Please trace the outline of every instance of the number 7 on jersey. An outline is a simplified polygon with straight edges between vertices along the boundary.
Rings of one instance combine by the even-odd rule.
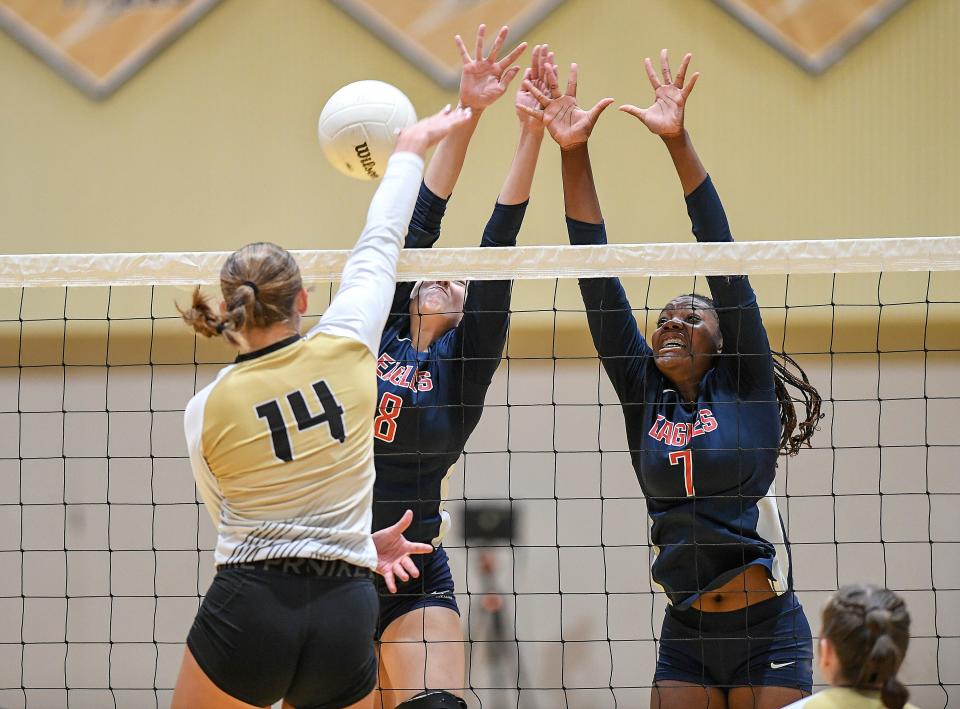
[[[685,491],[688,498],[695,495],[693,479],[693,465],[692,452],[689,448],[684,450],[674,451],[669,452],[669,461],[672,466],[682,462],[683,467]]]

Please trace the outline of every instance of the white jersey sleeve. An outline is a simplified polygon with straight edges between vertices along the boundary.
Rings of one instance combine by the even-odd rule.
[[[184,427],[190,462],[197,488],[213,523],[214,529],[219,529],[223,498],[216,479],[209,467],[202,450],[202,438],[204,422],[204,410],[207,399],[216,381],[200,391],[189,401],[184,414]],[[217,378],[218,381],[222,374],[231,367],[227,367]]]
[[[370,204],[365,227],[344,268],[339,290],[318,324],[309,334],[320,332],[361,341],[376,358],[380,340],[394,294],[397,263],[415,204],[423,172],[423,160],[414,153],[400,152],[391,157],[381,183]]]

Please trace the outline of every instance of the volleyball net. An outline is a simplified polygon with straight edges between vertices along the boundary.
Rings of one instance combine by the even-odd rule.
[[[427,250],[403,253],[399,280],[514,278],[510,330],[502,364],[488,393],[483,416],[451,478],[448,508],[455,523],[446,541],[468,644],[467,693],[471,707],[646,707],[665,600],[648,575],[651,547],[644,501],[630,461],[620,404],[608,383],[587,330],[577,277],[621,276],[642,332],[651,333],[662,306],[679,293],[708,292],[704,275],[749,274],[772,346],[797,360],[823,397],[823,419],[809,449],[779,461],[775,490],[792,550],[794,583],[816,636],[822,602],[840,584],[879,583],[904,595],[913,619],[911,647],[901,676],[919,707],[954,706],[960,694],[960,444],[960,237],[799,242]],[[193,284],[214,284],[225,253],[0,256],[0,707],[167,707],[187,632],[213,574],[214,529],[196,494],[183,437],[183,407],[234,355],[223,343],[197,338],[179,319],[174,303],[187,303]],[[346,252],[297,252],[316,318],[330,301]]]

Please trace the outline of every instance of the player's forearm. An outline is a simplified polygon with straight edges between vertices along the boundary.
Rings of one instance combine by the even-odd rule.
[[[399,254],[416,199],[423,163],[417,156],[409,153],[394,153],[382,181],[371,202],[365,227],[344,268],[340,289],[318,325],[321,330],[356,339],[363,343],[375,354],[395,290],[394,285]]]
[[[351,280],[357,267],[363,264],[373,265],[392,281],[395,273],[396,262],[405,232],[411,219],[418,192],[424,162],[412,153],[395,153],[391,158],[382,181],[370,203],[364,228],[345,266],[341,282],[345,285]]]
[[[698,156],[688,133],[684,131],[681,135],[669,138],[664,138],[663,141],[672,159],[683,189],[684,195],[689,195],[703,182],[707,175],[704,167]]]
[[[468,146],[478,123],[483,110],[474,110],[469,120],[449,133],[438,145],[425,173],[424,182],[433,193],[444,199],[448,199],[451,195],[462,170]]]
[[[405,242],[405,248],[429,248],[437,241],[440,235],[442,221],[448,201],[432,193],[426,185],[422,183],[418,195]]]
[[[565,209],[567,217],[583,222],[594,224],[602,224],[602,214],[593,176],[587,145],[584,144],[573,149],[561,151],[561,162]]]
[[[498,202],[505,205],[512,205],[526,202],[529,198],[543,137],[543,130],[533,130],[525,128],[521,130],[519,141],[509,170],[499,195]]]

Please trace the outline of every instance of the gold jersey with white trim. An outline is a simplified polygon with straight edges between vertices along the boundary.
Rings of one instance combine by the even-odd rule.
[[[424,162],[413,153],[394,154],[369,210],[366,226],[345,268],[339,291],[317,326],[304,337],[294,335],[259,351],[242,355],[192,398],[185,411],[185,430],[192,468],[201,496],[218,531],[216,565],[289,557],[342,560],[375,570],[378,559],[371,535],[373,478],[373,423],[376,400],[376,350],[393,295],[396,264],[418,190]]]

